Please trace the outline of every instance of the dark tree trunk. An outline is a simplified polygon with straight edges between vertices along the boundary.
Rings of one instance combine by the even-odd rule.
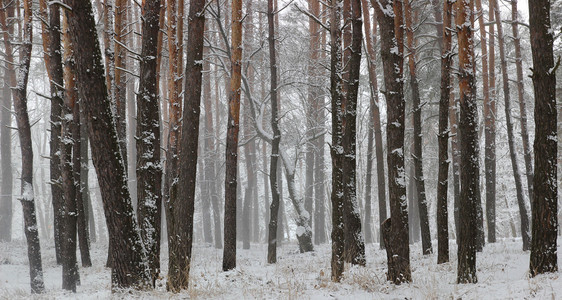
[[[496,152],[496,118],[497,110],[495,64],[495,26],[489,26],[489,57],[488,61],[489,67],[489,90],[488,101],[484,103],[485,144],[485,154],[484,158],[485,170],[486,200],[486,216],[488,228],[488,240],[491,244],[496,241]],[[493,23],[495,19],[494,9],[490,9],[489,14],[489,22]]]
[[[450,131],[448,119],[449,111],[449,101],[451,90],[451,68],[453,60],[452,47],[452,33],[449,29],[452,24],[452,2],[445,0],[444,2],[441,15],[441,8],[438,1],[434,1],[435,19],[437,23],[443,23],[437,26],[437,34],[441,41],[441,77],[439,109],[439,129],[438,138],[439,148],[438,152],[439,160],[438,180],[437,189],[437,227],[438,253],[437,264],[444,263],[449,261],[449,240],[448,217],[448,201],[449,171],[449,162],[448,147]]]
[[[35,208],[35,199],[33,187],[33,156],[31,130],[27,108],[27,86],[29,75],[32,50],[32,0],[23,0],[24,12],[24,20],[22,29],[23,35],[20,56],[20,66],[17,83],[13,91],[15,112],[21,151],[22,162],[21,181],[21,189],[22,195],[21,202],[23,211],[24,225],[24,231],[27,242],[30,273],[30,284],[32,293],[43,293],[44,287],[42,265],[38,229]]]
[[[96,233],[96,224],[94,216],[92,201],[90,196],[89,181],[89,156],[88,152],[89,148],[89,141],[87,132],[86,118],[83,106],[80,106],[80,117],[81,123],[80,130],[81,160],[80,167],[81,165],[80,184],[80,188],[82,192],[82,196],[85,209],[85,217],[87,218],[88,230],[88,235],[91,242],[97,242]]]
[[[127,66],[126,61],[127,51],[124,46],[127,46],[127,39],[126,35],[129,33],[127,16],[128,6],[128,0],[112,0],[114,3],[115,22],[114,37],[115,40],[114,67],[115,92],[114,97],[116,113],[115,116],[116,120],[116,124],[122,158],[124,162],[126,172],[128,171],[127,146],[127,142],[126,131],[127,127],[126,122],[126,103],[127,87],[126,72]]]
[[[139,90],[136,103],[137,109],[136,143],[137,155],[136,169],[137,187],[137,215],[141,234],[147,255],[149,269],[153,287],[160,272],[160,245],[162,205],[162,170],[160,148],[160,118],[157,75],[156,77],[157,63],[156,59],[159,28],[160,0],[154,1],[143,1],[142,14],[142,37]],[[134,163],[130,160],[129,164]]]
[[[342,98],[342,120],[343,134],[342,138],[343,146],[343,173],[344,197],[343,201],[345,228],[346,261],[356,265],[365,266],[366,262],[364,240],[361,229],[361,220],[358,207],[356,173],[356,148],[357,138],[356,134],[357,104],[361,60],[362,38],[362,23],[361,0],[350,0],[350,6],[349,18],[344,21],[351,24],[351,39],[349,61],[344,61],[344,88],[346,92]],[[346,7],[344,4],[344,17]]]
[[[557,252],[557,242],[558,224],[557,213],[558,209],[557,196],[557,137],[556,86],[556,69],[560,64],[555,64],[553,50],[553,34],[550,19],[550,1],[546,0],[529,1],[530,28],[533,63],[532,75],[535,99],[535,137],[534,148],[535,158],[534,162],[535,168],[533,187],[534,192],[532,206],[532,238],[530,260],[530,273],[533,277],[539,274],[558,271]]]
[[[61,221],[63,217],[63,195],[61,178],[60,155],[61,122],[63,99],[63,71],[61,50],[60,11],[58,5],[52,5],[47,9],[47,1],[40,1],[41,17],[49,22],[42,23],[42,35],[45,61],[50,81],[51,102],[50,131],[50,174],[52,202],[54,213],[54,235],[56,259],[58,264],[62,264],[62,248],[61,235],[63,230]]]
[[[461,173],[461,194],[459,211],[460,225],[458,255],[458,268],[457,283],[477,283],[476,268],[476,256],[478,224],[476,207],[480,201],[479,178],[478,139],[478,133],[477,128],[478,120],[476,96],[475,75],[473,71],[474,57],[473,25],[474,21],[473,6],[475,0],[462,0],[455,3],[457,32],[459,48],[459,78],[460,100],[460,115],[459,124],[461,159],[460,169]]]
[[[404,37],[403,26],[403,9],[401,1],[391,0],[381,0],[373,3],[379,21],[381,36],[381,54],[383,63],[385,86],[385,94],[387,102],[387,149],[389,197],[391,217],[392,222],[389,224],[391,235],[386,242],[388,261],[388,279],[396,284],[411,281],[411,275],[408,238],[408,215],[406,201],[406,180],[404,166],[404,138],[405,116],[405,104],[403,88],[403,54],[404,48],[403,41]],[[381,9],[392,5],[395,14],[387,13]]]
[[[112,262],[112,284],[113,288],[142,287],[146,286],[149,280],[149,275],[144,265],[145,257],[143,246],[135,219],[125,175],[125,167],[120,152],[119,144],[103,74],[104,73],[98,41],[90,2],[84,1],[68,0],[64,2],[71,7],[73,11],[65,10],[68,18],[71,40],[75,50],[76,72],[76,79],[79,95],[85,109],[92,148],[93,161],[97,173],[103,200],[110,241],[110,245],[119,250],[111,252]]]
[[[508,73],[504,42],[503,30],[501,22],[501,17],[497,0],[493,0],[493,8],[495,12],[497,31],[499,45],[501,66],[503,83],[504,98],[504,102],[509,149],[516,190],[517,199],[520,215],[521,232],[523,243],[523,250],[525,251],[529,250],[530,244],[529,215],[528,217],[521,176],[518,164],[514,138],[513,125],[511,118],[511,105]]]
[[[331,97],[332,119],[332,144],[331,148],[332,166],[332,191],[331,195],[332,211],[332,231],[331,235],[332,243],[331,270],[331,281],[340,282],[343,275],[344,267],[344,249],[345,245],[344,236],[344,213],[343,208],[344,202],[343,197],[344,193],[343,178],[343,148],[342,123],[343,115],[341,110],[342,94],[342,73],[343,69],[342,60],[342,32],[341,28],[342,10],[342,0],[331,0],[330,25],[331,45],[330,89]]]
[[[241,45],[242,37],[242,0],[232,0],[232,54],[231,61],[232,69],[228,96],[229,114],[227,125],[226,152],[225,197],[224,242],[223,265],[223,270],[226,271],[236,268],[236,221],[237,175],[239,123],[241,82],[241,69],[242,49]]]
[[[432,247],[428,211],[428,206],[426,198],[424,174],[423,172],[422,139],[422,108],[419,90],[419,83],[417,76],[416,49],[417,45],[414,34],[414,26],[417,26],[418,14],[418,11],[414,12],[410,1],[405,0],[405,16],[409,54],[410,85],[412,93],[413,107],[413,125],[414,141],[413,160],[415,171],[414,178],[416,186],[418,213],[419,212],[422,246],[422,251],[424,255],[433,253]]]
[[[13,185],[11,143],[11,122],[12,96],[11,87],[16,87],[16,78],[14,66],[14,62],[13,47],[11,41],[14,31],[13,26],[7,26],[7,19],[12,19],[14,15],[14,10],[15,2],[5,0],[0,3],[5,9],[0,12],[0,23],[3,33],[5,57],[4,76],[4,84],[2,88],[2,104],[0,116],[0,151],[1,155],[0,164],[2,179],[0,190],[0,241],[11,241],[12,230],[13,192]],[[58,225],[58,221],[55,217],[55,226]],[[58,245],[58,239],[55,239],[55,244]],[[59,253],[57,250],[57,259]]]
[[[279,148],[281,137],[278,120],[278,107],[279,103],[277,89],[277,72],[275,36],[274,7],[273,0],[268,0],[267,12],[268,28],[268,39],[270,66],[270,84],[271,106],[271,124],[273,132],[272,149],[270,160],[269,177],[272,195],[272,199],[270,207],[270,215],[268,237],[268,250],[267,259],[268,263],[272,264],[277,262],[277,244],[278,236],[280,196],[280,187],[278,179],[279,157]]]

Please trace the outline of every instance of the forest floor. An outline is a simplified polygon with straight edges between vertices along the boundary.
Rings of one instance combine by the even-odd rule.
[[[396,286],[385,281],[386,253],[375,245],[367,245],[367,267],[348,267],[341,283],[330,282],[330,244],[317,246],[315,252],[300,254],[296,244],[288,243],[280,247],[277,265],[266,265],[267,246],[263,244],[253,244],[250,250],[238,249],[237,269],[229,272],[222,272],[222,251],[206,245],[194,245],[189,291],[175,295],[165,292],[165,280],[159,280],[156,290],[148,292],[133,291],[111,294],[110,270],[104,267],[107,245],[95,243],[92,250],[93,267],[80,269],[81,283],[76,294],[61,291],[62,274],[61,267],[56,265],[53,245],[42,245],[42,255],[47,293],[32,298],[37,299],[106,299],[110,298],[177,299],[393,299],[562,299],[562,279],[559,273],[538,276],[532,279],[528,278],[529,252],[521,251],[521,240],[503,239],[494,244],[487,244],[477,258],[478,284],[456,284],[456,242],[451,242],[451,263],[436,265],[436,254],[422,256],[419,243],[411,246],[411,255],[413,283]],[[0,243],[0,299],[15,299],[30,298],[29,273],[27,262],[27,249],[24,241],[15,241],[10,243]],[[167,251],[164,245],[162,255],[163,275],[165,279],[167,263]]]

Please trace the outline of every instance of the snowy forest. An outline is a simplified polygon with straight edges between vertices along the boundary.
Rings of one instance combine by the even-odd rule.
[[[0,0],[0,299],[152,298],[237,299],[527,299],[562,298],[562,280],[558,267],[559,229],[562,176],[562,85],[560,63],[562,52],[562,0]]]

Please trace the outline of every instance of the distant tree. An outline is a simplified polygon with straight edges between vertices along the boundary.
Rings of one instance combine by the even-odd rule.
[[[534,87],[535,103],[535,136],[534,149],[535,157],[534,161],[535,169],[533,188],[534,192],[532,206],[532,236],[530,260],[530,273],[532,277],[543,273],[554,272],[558,271],[557,250],[558,220],[557,215],[558,210],[557,195],[557,130],[556,91],[556,70],[559,66],[559,62],[555,64],[553,50],[554,39],[550,21],[551,1],[547,0],[529,1],[530,32],[532,55],[533,59],[532,78]]]
[[[522,183],[515,146],[513,124],[511,118],[511,104],[509,83],[509,79],[504,38],[500,12],[497,0],[492,0],[496,22],[500,56],[503,84],[504,102],[509,149],[516,190],[516,193],[520,216],[521,233],[523,242],[523,251],[529,250],[530,242],[529,217],[527,211]]]

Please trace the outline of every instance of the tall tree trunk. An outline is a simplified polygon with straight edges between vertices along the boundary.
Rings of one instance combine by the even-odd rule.
[[[356,130],[357,114],[357,105],[362,45],[362,23],[361,0],[350,0],[349,17],[343,21],[346,23],[350,22],[351,34],[350,53],[349,60],[344,60],[344,88],[345,92],[342,98],[343,137],[342,138],[344,155],[343,156],[343,171],[345,175],[343,179],[344,191],[344,216],[346,235],[346,261],[358,265],[365,266],[366,262],[364,240],[361,229],[361,220],[358,207],[356,173],[356,152],[357,134]],[[344,4],[344,16],[346,16],[346,7]]]
[[[63,175],[68,177],[69,181],[66,188],[63,180],[63,186],[65,193],[74,194],[73,203],[68,203],[74,207],[75,219],[71,221],[75,228],[76,226],[80,244],[81,262],[84,267],[90,267],[92,264],[90,254],[89,236],[87,230],[87,221],[81,187],[81,124],[79,100],[76,92],[74,54],[73,46],[68,35],[68,23],[65,16],[63,20],[63,39],[65,52],[63,57],[64,61],[65,101],[67,106],[65,114],[73,117],[68,121],[63,118],[63,123],[67,121],[67,124],[63,124],[63,134],[68,135],[64,138],[67,144],[70,140],[72,148],[69,153],[64,153],[68,156],[71,156],[71,160],[63,162],[69,164],[68,169],[69,174]],[[73,259],[76,264],[76,255],[73,253]],[[71,237],[75,240],[76,231]],[[64,174],[66,167],[65,165],[62,169]],[[67,145],[61,144],[61,149]],[[74,252],[76,252],[76,245],[74,245]],[[75,274],[78,280],[78,273]],[[65,129],[65,125],[70,127]],[[63,153],[68,149],[64,149]],[[58,17],[60,21],[60,14]]]
[[[157,69],[157,51],[159,27],[160,1],[146,1],[142,2],[142,37],[139,90],[136,103],[137,107],[136,147],[137,151],[137,166],[136,170],[138,203],[137,208],[137,214],[141,234],[147,254],[148,264],[153,287],[160,271],[160,245],[162,205],[162,169],[160,149],[160,120],[158,85],[156,73]]]
[[[63,230],[61,220],[62,220],[63,196],[61,177],[60,156],[61,121],[63,98],[63,71],[61,50],[60,23],[60,11],[58,5],[52,5],[47,8],[47,2],[42,0],[40,4],[41,17],[49,23],[42,22],[42,30],[43,48],[46,66],[50,81],[51,111],[50,121],[51,125],[50,132],[51,137],[50,142],[50,174],[52,203],[54,212],[54,235],[56,259],[58,264],[62,264],[62,248],[61,235]],[[11,53],[8,47],[6,52]],[[15,86],[15,76],[13,85]]]
[[[557,254],[557,242],[558,224],[557,213],[558,209],[557,196],[557,137],[556,86],[556,69],[560,63],[555,64],[553,50],[554,39],[550,19],[550,1],[546,0],[529,1],[530,31],[533,64],[532,75],[535,99],[535,137],[534,148],[535,158],[534,162],[535,170],[533,185],[534,192],[532,206],[532,239],[530,259],[530,273],[533,277],[539,274],[558,271]]]
[[[11,143],[11,121],[12,95],[11,88],[16,86],[16,78],[14,66],[14,51],[11,40],[14,32],[13,26],[8,26],[7,19],[12,19],[14,15],[14,7],[15,3],[13,1],[3,0],[0,3],[5,9],[0,12],[0,23],[3,34],[5,55],[4,78],[4,84],[2,88],[2,106],[0,114],[0,151],[1,155],[0,164],[1,175],[2,181],[0,189],[0,241],[11,241],[12,229],[13,199],[12,194],[13,185]],[[58,245],[58,240],[55,235],[55,245]],[[55,227],[59,224],[55,217]],[[56,251],[58,259],[59,251]]]
[[[214,162],[213,158],[214,152],[214,131],[212,118],[213,114],[211,101],[213,96],[211,93],[211,65],[209,59],[209,47],[204,48],[203,75],[203,93],[204,127],[202,135],[203,143],[202,163],[203,167],[203,181],[201,184],[201,193],[203,225],[203,230],[204,240],[206,244],[213,244],[213,238],[211,220],[215,221],[215,228],[217,220],[214,215],[211,218],[211,213],[215,211],[211,209],[213,198],[213,185],[215,174]],[[206,24],[205,32],[209,39],[209,28]]]
[[[417,77],[416,64],[417,43],[414,36],[414,26],[418,26],[413,23],[418,21],[418,12],[413,10],[410,0],[405,0],[405,12],[406,32],[409,55],[408,59],[410,74],[410,86],[412,91],[413,109],[414,145],[413,160],[415,171],[414,179],[416,184],[417,202],[420,220],[421,235],[422,243],[422,251],[424,255],[430,254],[433,252],[432,248],[429,221],[427,199],[426,201],[425,183],[423,169],[423,158],[422,153],[423,149],[422,134],[422,108],[419,89],[419,83]]]
[[[473,66],[475,62],[473,34],[474,15],[473,10],[475,0],[463,0],[455,2],[456,19],[459,55],[460,114],[459,125],[461,160],[460,168],[461,172],[461,194],[459,211],[460,225],[458,255],[458,268],[457,283],[477,283],[476,268],[476,256],[478,224],[476,207],[480,201],[478,145],[476,87],[476,81]]]
[[[87,218],[88,227],[88,231],[90,242],[97,242],[96,228],[96,224],[94,216],[92,201],[90,194],[89,183],[89,141],[87,127],[85,123],[86,119],[85,112],[82,105],[80,108],[80,117],[81,121],[80,132],[81,158],[81,163],[80,188],[82,192],[83,201],[86,211],[85,213]]]
[[[68,23],[65,16],[63,23],[63,33],[65,33],[63,40],[65,48],[64,58],[65,66],[64,70],[65,88],[65,94],[61,120],[61,130],[62,130],[60,143],[61,157],[61,169],[62,185],[64,197],[63,208],[63,219],[64,229],[62,233],[62,245],[63,249],[62,266],[62,288],[74,292],[78,283],[78,269],[76,252],[77,248],[77,204],[76,202],[77,196],[73,170],[73,155],[74,141],[73,131],[74,123],[73,112],[78,101],[71,64],[72,58],[72,45],[70,41]]]
[[[488,81],[489,85],[488,102],[485,98],[484,107],[485,141],[485,160],[484,158],[485,168],[486,196],[486,214],[488,229],[488,240],[491,244],[496,241],[495,218],[496,220],[496,122],[497,104],[496,91],[495,60],[495,26],[490,26],[489,29],[489,57],[488,61],[489,65],[489,79]],[[489,14],[489,22],[494,23],[495,18],[494,9],[490,9]]]
[[[449,239],[448,216],[448,201],[449,171],[449,164],[448,145],[450,132],[448,119],[449,111],[449,101],[451,90],[451,68],[453,60],[452,47],[452,33],[450,29],[452,25],[452,4],[449,0],[445,0],[441,8],[438,1],[433,0],[435,21],[443,24],[436,26],[437,34],[441,41],[440,45],[441,55],[441,79],[439,109],[439,117],[438,150],[439,164],[437,190],[437,227],[438,253],[437,264],[449,262]]]
[[[229,114],[227,125],[226,154],[225,195],[224,244],[223,263],[223,270],[226,271],[236,268],[236,233],[237,229],[236,224],[236,203],[238,148],[239,120],[240,108],[242,49],[241,45],[242,37],[242,0],[232,0],[232,31],[231,52],[232,50],[231,65],[232,70],[230,81],[230,86],[228,94]]]
[[[100,48],[98,43],[91,3],[87,1],[66,0],[65,4],[71,7],[72,11],[65,11],[68,18],[71,40],[75,48],[76,78],[79,96],[85,108],[94,164],[97,173],[103,200],[106,221],[109,231],[110,245],[119,250],[111,252],[112,262],[112,284],[113,288],[144,287],[149,281],[149,275],[144,264],[145,259],[144,248],[139,233],[127,185],[127,180],[125,176],[125,167],[121,157],[117,134],[104,79]]]
[[[511,0],[512,10],[512,18],[511,22],[512,26],[512,34],[515,51],[515,59],[517,79],[517,88],[520,113],[520,120],[521,132],[524,156],[529,199],[533,199],[533,173],[532,150],[530,146],[528,131],[528,121],[526,100],[524,96],[524,82],[522,61],[521,40],[519,33],[519,22],[517,0]]]
[[[331,235],[332,243],[331,270],[331,281],[340,282],[343,275],[344,267],[344,249],[345,245],[344,236],[344,224],[343,209],[344,201],[343,197],[344,193],[343,180],[343,156],[342,123],[343,115],[341,110],[342,94],[342,73],[343,69],[342,60],[342,31],[341,27],[342,11],[342,0],[331,0],[330,24],[331,48],[330,87],[332,115],[332,144],[331,148],[332,164],[332,191],[331,195],[332,211],[332,231]]]
[[[386,198],[386,190],[383,149],[382,138],[382,130],[380,114],[380,108],[379,91],[375,60],[376,54],[374,46],[376,45],[376,30],[377,26],[376,14],[373,14],[373,22],[372,31],[369,29],[372,34],[366,34],[367,51],[369,55],[369,77],[372,87],[372,92],[374,96],[374,102],[370,102],[371,110],[371,116],[374,128],[374,139],[377,174],[377,183],[379,214],[379,242],[381,250],[385,248],[384,241],[382,238],[382,224],[387,217]],[[365,28],[367,28],[367,16],[365,16]],[[367,7],[366,1],[362,6]],[[371,37],[372,35],[372,40],[370,43]],[[364,11],[368,11],[366,8]]]
[[[488,72],[489,68],[488,63],[488,48],[486,36],[486,30],[483,10],[482,7],[482,0],[476,0],[476,9],[479,14],[478,22],[479,26],[481,50],[482,54],[481,60],[482,62],[482,75],[484,106],[485,130],[485,138],[488,139],[490,127],[489,121],[490,113],[490,104],[489,79]],[[488,234],[488,242],[492,243],[496,243],[496,228],[495,205],[495,193],[490,193],[486,192],[486,215]],[[496,189],[491,185],[495,185],[495,179],[491,178],[493,166],[491,160],[493,158],[486,155],[484,157],[486,191]],[[485,152],[487,152],[490,145],[486,142],[485,147]]]
[[[408,217],[406,197],[406,179],[404,165],[404,138],[405,116],[405,104],[403,86],[403,60],[404,50],[403,9],[401,1],[393,0],[381,0],[374,4],[381,31],[381,53],[383,64],[387,106],[387,149],[389,198],[391,218],[384,223],[383,234],[387,251],[388,265],[388,279],[396,284],[411,281],[410,252],[408,241]],[[393,9],[393,13],[389,10],[391,5]]]
[[[268,39],[270,67],[270,86],[271,108],[271,124],[273,132],[272,149],[270,160],[269,177],[272,195],[272,200],[270,208],[270,215],[268,237],[268,252],[267,259],[270,264],[278,262],[276,253],[277,243],[278,238],[278,228],[280,197],[280,187],[278,184],[278,170],[279,146],[281,138],[281,133],[279,127],[278,105],[279,105],[277,86],[277,68],[275,36],[274,8],[272,0],[268,0],[267,12],[268,28]]]
[[[32,50],[32,0],[23,0],[24,12],[24,18],[23,27],[19,27],[23,34],[20,57],[19,70],[17,84],[13,91],[14,105],[22,158],[21,185],[22,198],[21,201],[23,211],[24,225],[24,231],[27,242],[30,273],[30,284],[32,293],[42,293],[44,289],[43,275],[41,258],[39,236],[35,208],[35,199],[33,187],[33,156],[31,130],[27,108],[27,87],[29,75]]]
[[[521,232],[523,243],[523,251],[529,250],[530,242],[529,217],[527,211],[521,177],[517,159],[513,129],[513,124],[511,118],[511,105],[509,84],[509,80],[505,50],[504,37],[499,8],[497,0],[492,0],[495,14],[499,46],[502,75],[503,82],[504,102],[509,149],[516,190],[517,199],[520,215]]]

